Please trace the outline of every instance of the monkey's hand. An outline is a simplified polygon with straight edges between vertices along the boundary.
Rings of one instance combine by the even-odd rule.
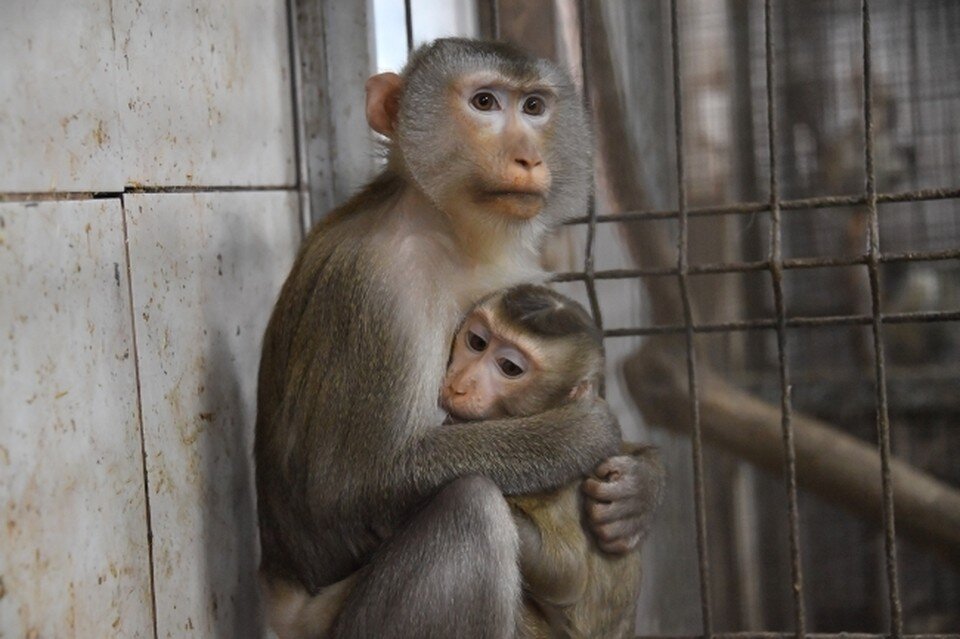
[[[583,481],[584,502],[589,528],[593,534],[599,547],[607,553],[622,554],[635,549],[647,533],[655,512],[661,501],[665,477],[663,468],[653,447],[624,444],[625,454],[608,458],[596,467],[592,476]]]

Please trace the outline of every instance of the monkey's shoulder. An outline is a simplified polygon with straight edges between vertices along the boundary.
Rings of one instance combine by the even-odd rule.
[[[380,266],[383,261],[382,252],[370,235],[362,230],[363,224],[373,224],[363,213],[334,222],[320,224],[306,238],[281,294],[281,304],[285,298],[318,305],[324,310],[324,314],[346,314],[355,317],[363,307],[363,318],[378,314],[378,309],[386,312],[399,293],[388,280],[390,274]]]

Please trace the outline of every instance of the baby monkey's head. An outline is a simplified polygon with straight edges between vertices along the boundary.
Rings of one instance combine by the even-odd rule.
[[[593,392],[603,369],[601,334],[590,316],[579,303],[546,287],[531,285],[519,285],[494,294],[483,300],[467,315],[456,336],[445,380],[441,390],[441,405],[456,419],[469,420],[532,415]]]

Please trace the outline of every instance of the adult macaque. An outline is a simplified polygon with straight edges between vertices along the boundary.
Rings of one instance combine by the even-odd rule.
[[[581,305],[545,287],[521,284],[484,300],[467,316],[454,342],[451,359],[440,402],[454,420],[477,420],[537,414],[592,394],[602,374],[601,334]],[[634,617],[640,582],[640,559],[638,550],[624,555],[612,555],[599,551],[582,527],[583,499],[579,480],[547,493],[509,497],[520,535],[520,563],[526,602],[522,619],[522,637],[532,639],[559,637],[590,639],[633,637]],[[648,447],[637,446],[634,452],[656,462]],[[660,491],[654,494],[650,507],[656,506]]]
[[[541,239],[565,216],[584,210],[591,168],[590,143],[579,99],[569,78],[548,62],[531,58],[505,45],[453,39],[438,41],[415,52],[402,75],[380,74],[368,80],[366,113],[371,127],[389,138],[388,166],[373,182],[310,233],[283,288],[265,334],[259,381],[255,452],[262,564],[268,612],[281,635],[306,623],[301,612],[326,597],[343,598],[343,609],[331,631],[334,637],[511,637],[516,631],[520,599],[517,530],[504,496],[540,492],[572,482],[619,449],[618,425],[603,401],[585,398],[534,416],[444,426],[436,397],[446,370],[447,348],[463,313],[489,291],[543,277],[537,266]],[[644,531],[647,497],[654,490],[648,466],[628,456],[614,456],[603,463],[620,474],[592,491],[601,500],[588,505],[594,535],[611,549],[627,550]]]

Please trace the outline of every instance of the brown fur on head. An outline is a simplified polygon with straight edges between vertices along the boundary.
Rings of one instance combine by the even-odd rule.
[[[577,302],[545,287],[532,285],[519,285],[493,295],[482,301],[469,313],[455,339],[447,376],[441,394],[444,408],[459,420],[533,415],[593,392],[602,374],[603,364],[601,334],[588,313]],[[502,358],[518,360],[523,373],[512,379],[495,366]]]
[[[585,209],[592,168],[590,136],[579,97],[568,75],[550,62],[529,55],[507,44],[450,38],[437,40],[414,51],[402,75],[388,73],[375,76],[368,82],[367,114],[372,128],[388,137],[389,167],[412,182],[436,206],[474,238],[508,227],[537,249],[546,230]],[[484,103],[472,101],[483,91],[494,95],[496,107],[486,111]],[[532,96],[543,109],[542,115],[524,107]]]

